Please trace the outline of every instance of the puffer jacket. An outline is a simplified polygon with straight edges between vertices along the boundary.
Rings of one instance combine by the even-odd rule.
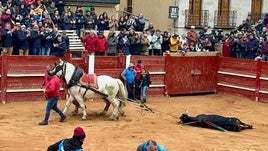
[[[49,81],[45,90],[45,94],[48,98],[52,98],[59,97],[60,95],[60,80],[57,76],[53,75],[55,76],[51,76]]]
[[[64,151],[75,151],[81,149],[82,149],[82,145],[83,143],[78,140],[74,138],[68,138],[70,139],[65,139],[61,140],[58,142],[48,147],[47,151],[60,151],[63,149],[59,149],[59,147],[62,141],[64,141],[63,143],[63,147]]]

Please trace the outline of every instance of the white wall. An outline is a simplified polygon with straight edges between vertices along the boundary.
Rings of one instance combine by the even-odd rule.
[[[210,26],[212,29],[214,26],[214,14],[215,12],[218,8],[218,0],[203,0],[203,3],[202,10],[207,10],[209,11],[209,15],[208,26]]]
[[[263,6],[262,7],[262,12],[264,13],[268,13],[268,0],[263,0],[263,4],[262,2]]]
[[[179,8],[179,19],[178,19],[176,24],[177,28],[175,29],[175,33],[179,34],[180,33],[184,33],[186,31],[184,27],[185,27],[185,19],[186,15],[185,14],[185,10],[189,9],[189,1],[187,0],[177,0],[177,4]]]
[[[236,24],[238,25],[242,23],[243,22],[241,21],[246,19],[249,12],[251,12],[251,0],[231,0],[230,11],[237,11],[237,19]],[[241,2],[242,1],[244,2]]]

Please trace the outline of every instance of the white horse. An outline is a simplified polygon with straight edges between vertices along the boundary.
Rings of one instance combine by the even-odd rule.
[[[101,75],[97,77],[98,88],[96,89],[92,87],[82,85],[79,81],[82,75],[84,74],[81,68],[72,64],[68,62],[64,62],[61,58],[58,63],[55,63],[55,67],[48,73],[51,75],[56,75],[65,81],[70,96],[68,97],[65,108],[64,107],[63,113],[65,114],[73,101],[77,101],[79,105],[76,105],[75,109],[72,113],[73,115],[77,114],[79,106],[82,108],[83,115],[81,120],[86,120],[87,116],[86,107],[84,101],[89,98],[103,98],[106,104],[105,108],[99,115],[105,115],[109,108],[110,104],[114,105],[113,106],[113,110],[112,114],[109,118],[109,120],[118,120],[120,116],[124,114],[123,107],[127,97],[125,92],[124,85],[120,79],[115,79],[109,76],[105,75]]]

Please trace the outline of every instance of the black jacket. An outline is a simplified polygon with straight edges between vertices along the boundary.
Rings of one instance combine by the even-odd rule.
[[[151,83],[150,75],[148,74],[144,75],[142,75],[140,79],[141,82],[140,87],[146,86],[149,87]]]
[[[75,151],[77,149],[82,149],[82,144],[83,144],[82,142],[78,140],[73,138],[68,138],[70,139],[64,139],[64,145],[63,143],[64,149],[64,151]],[[57,151],[59,150],[59,146],[62,141],[61,139],[60,141],[48,147],[47,151]]]
[[[28,49],[29,51],[30,46],[29,42],[29,38],[27,36],[27,32],[21,31],[23,30],[19,30],[17,31],[18,41],[18,45],[19,49],[26,50]]]

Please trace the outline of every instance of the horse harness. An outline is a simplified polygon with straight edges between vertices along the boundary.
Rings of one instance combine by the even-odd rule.
[[[83,75],[83,71],[80,67],[76,66],[75,65],[75,69],[73,73],[69,82],[70,83],[67,83],[65,78],[62,79],[64,79],[66,84],[66,88],[69,88],[75,85],[79,86],[80,87],[79,91],[81,91],[81,88],[85,88],[86,90],[83,95],[83,99],[88,90],[90,90],[101,95],[105,97],[108,97],[108,95],[102,92],[101,92],[94,88],[90,86],[81,85],[79,82],[79,80],[82,76]],[[59,78],[63,78],[61,77],[66,74],[66,64],[65,62],[62,69],[63,73],[62,76]]]

